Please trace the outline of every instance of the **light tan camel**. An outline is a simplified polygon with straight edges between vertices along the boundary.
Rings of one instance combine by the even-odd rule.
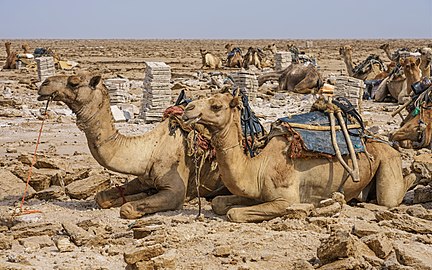
[[[402,104],[406,102],[412,92],[411,85],[421,79],[421,74],[420,65],[421,61],[420,58],[408,57],[406,58],[401,58],[399,63],[400,69],[395,71],[382,81],[376,92],[375,97],[375,101],[383,101],[385,97],[389,94],[398,101],[399,104]]]
[[[278,80],[279,84],[277,89],[280,91],[286,90],[292,92],[305,94],[318,92],[322,84],[322,77],[316,67],[311,64],[307,65],[300,63],[293,63],[282,71],[270,72],[262,74],[258,78],[258,82],[259,86],[263,85],[266,81],[271,80]]]
[[[213,135],[212,140],[216,149],[216,155],[222,180],[234,196],[220,196],[213,199],[213,210],[218,214],[226,214],[229,220],[236,222],[257,222],[274,218],[285,214],[287,207],[300,202],[317,204],[322,199],[330,197],[333,192],[338,191],[348,174],[336,158],[327,158],[311,154],[305,159],[292,159],[286,154],[291,144],[295,139],[287,135],[273,137],[258,156],[251,158],[245,154],[242,145],[242,134],[240,125],[239,98],[228,94],[216,94],[210,98],[194,101],[188,104],[183,115],[183,120],[200,122],[207,127]],[[358,197],[363,190],[363,199],[368,197],[365,190],[373,183],[376,188],[376,196],[378,204],[389,207],[393,207],[400,204],[407,190],[415,179],[413,174],[404,179],[402,173],[400,153],[387,144],[374,141],[369,141],[366,146],[368,154],[358,153],[358,161],[360,176],[360,182],[348,180],[343,187],[345,197],[347,201]],[[344,158],[350,162],[350,158]]]
[[[5,66],[4,64],[3,69],[16,69],[17,54],[15,51],[11,51],[11,42],[5,42],[6,54],[7,54]]]
[[[390,60],[391,61],[397,61],[397,54],[392,54],[390,50],[390,46],[389,43],[385,43],[383,44],[378,48],[382,49]]]
[[[201,69],[203,69],[206,67],[208,67],[214,69],[222,68],[222,62],[220,58],[203,49],[200,49],[200,51],[202,59],[202,65]]]
[[[167,119],[145,134],[137,136],[126,136],[118,132],[114,125],[107,88],[101,82],[101,76],[72,75],[74,76],[59,75],[47,78],[40,87],[38,100],[44,100],[51,97],[56,101],[63,101],[77,116],[77,126],[85,133],[90,151],[98,163],[109,170],[137,176],[134,180],[118,188],[114,188],[96,194],[96,201],[103,208],[107,208],[122,205],[120,209],[120,217],[131,219],[138,218],[146,214],[162,211],[178,209],[183,205],[185,198],[190,198],[196,196],[195,173],[196,167],[192,158],[187,153],[188,149],[186,140],[182,130],[178,128],[172,134],[170,130],[170,121]],[[201,180],[200,192],[202,196],[208,195],[221,186],[218,170],[212,170],[210,162],[206,161],[202,167],[200,176]],[[148,193],[153,190],[158,192],[152,195]]]
[[[377,55],[371,55],[364,61],[358,65],[354,66],[352,58],[352,47],[348,45],[344,46],[340,47],[339,52],[343,59],[347,69],[348,75],[355,78],[363,80],[372,80],[376,79],[377,75],[381,73],[384,69],[382,62]]]
[[[422,71],[422,77],[431,77],[431,71],[432,53],[432,48],[424,47],[425,48],[421,48],[418,50],[421,54],[420,58],[421,60],[420,70]]]

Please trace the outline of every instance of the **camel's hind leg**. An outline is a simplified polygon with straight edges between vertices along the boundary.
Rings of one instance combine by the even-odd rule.
[[[306,94],[312,93],[314,92],[314,88],[317,87],[318,82],[311,82],[309,78],[306,77],[296,85],[295,86],[293,90],[293,92],[297,93]],[[312,84],[317,83],[314,85]]]
[[[233,208],[227,211],[227,217],[230,221],[237,222],[259,222],[272,219],[286,214],[286,209],[292,204],[286,200],[282,199],[275,199],[277,200],[262,203],[257,205],[238,208]]]
[[[400,156],[396,153],[393,155],[382,159],[376,174],[376,187],[377,201],[379,205],[383,205],[389,207],[393,207],[397,206],[401,203],[406,192],[415,180],[415,175],[411,174],[404,178],[402,174],[402,165]]]

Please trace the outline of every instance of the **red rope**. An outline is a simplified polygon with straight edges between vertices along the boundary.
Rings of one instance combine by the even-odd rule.
[[[31,178],[32,172],[33,167],[36,162],[36,158],[38,147],[40,143],[41,136],[43,128],[44,122],[46,118],[48,105],[50,100],[47,100],[47,102],[41,125],[39,132],[38,137],[35,148],[32,161],[28,172],[25,189],[22,198],[20,206],[20,212],[18,215],[28,214],[35,213],[39,213],[42,211],[38,210],[29,210],[23,211],[23,207],[25,200],[26,195],[28,190],[29,182]]]

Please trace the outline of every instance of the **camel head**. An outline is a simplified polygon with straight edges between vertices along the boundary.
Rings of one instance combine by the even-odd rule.
[[[345,45],[339,48],[339,54],[343,56],[348,55],[352,55],[352,47],[349,45]]]
[[[379,47],[379,48],[383,50],[385,50],[389,49],[389,43],[385,43],[383,44]]]
[[[185,109],[182,119],[190,123],[194,122],[203,124],[205,126],[211,131],[217,132],[223,130],[233,119],[233,117],[238,110],[240,105],[240,97],[236,96],[233,97],[230,93],[218,93],[209,98],[196,100],[188,104]]]
[[[101,75],[88,75],[83,74],[79,75],[60,75],[47,78],[40,87],[38,92],[39,96],[37,100],[41,101],[51,98],[56,101],[62,101],[74,111],[83,107],[96,104],[100,106],[105,98],[109,99],[108,92],[106,88],[101,84]]]
[[[416,148],[428,147],[432,141],[432,122],[431,124],[432,116],[432,110],[429,109],[417,115],[406,122],[402,127],[395,131],[389,134],[389,140],[395,142],[401,142],[407,140],[411,141],[413,146]]]
[[[408,57],[400,60],[400,64],[403,68],[404,72],[406,75],[411,77],[413,82],[416,82],[420,80],[421,78],[421,72],[420,68],[421,60],[420,58]]]
[[[202,57],[203,57],[208,53],[207,50],[203,49],[200,49],[200,53]]]

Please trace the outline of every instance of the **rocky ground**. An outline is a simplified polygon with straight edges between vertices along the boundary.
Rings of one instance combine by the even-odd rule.
[[[405,195],[404,204],[396,208],[388,209],[369,203],[346,204],[337,195],[325,201],[317,208],[307,204],[295,205],[286,216],[257,224],[236,224],[212,213],[209,201],[202,201],[203,215],[197,219],[198,199],[185,203],[183,209],[150,215],[135,221],[119,219],[119,208],[99,210],[93,199],[95,191],[132,179],[132,177],[111,172],[98,165],[89,152],[84,135],[76,126],[74,117],[65,105],[58,103],[49,105],[48,116],[41,129],[44,103],[37,101],[37,73],[33,70],[0,70],[0,269],[256,269],[432,269],[432,150],[401,150],[405,175],[413,171],[417,177],[416,185]],[[77,40],[13,40],[15,50],[24,41],[32,47],[51,47],[65,59],[76,61],[81,65],[74,70],[100,72],[105,79],[120,75],[132,80],[132,103],[138,106],[142,95],[140,85],[144,77],[144,61],[163,61],[172,67],[173,83],[194,80],[200,73],[201,62],[198,49],[203,48],[222,56],[225,44],[231,42],[245,48],[275,43],[283,51],[290,42],[316,56],[324,77],[334,74],[345,74],[345,67],[338,54],[338,47],[345,44],[354,46],[353,60],[359,62],[373,52],[387,59],[378,46],[387,41],[394,48],[406,47],[415,48],[427,45],[428,40],[314,40],[313,47],[305,50],[305,41],[297,40],[169,40]],[[278,117],[302,111],[298,104],[313,97],[285,94],[268,95],[263,90],[252,107],[267,127]],[[398,104],[363,101],[363,115],[368,129],[386,141],[388,133],[398,127],[401,118],[389,116]],[[141,119],[115,124],[125,134],[140,134],[150,129],[156,124],[145,124]],[[39,132],[42,128],[41,141],[37,151],[37,161],[31,171],[30,186],[23,205],[22,198]],[[36,213],[18,215],[21,205],[24,211],[30,210]],[[5,54],[3,50],[0,54],[0,65],[4,64]],[[73,71],[57,71],[70,75]],[[301,101],[295,103],[286,100]]]

